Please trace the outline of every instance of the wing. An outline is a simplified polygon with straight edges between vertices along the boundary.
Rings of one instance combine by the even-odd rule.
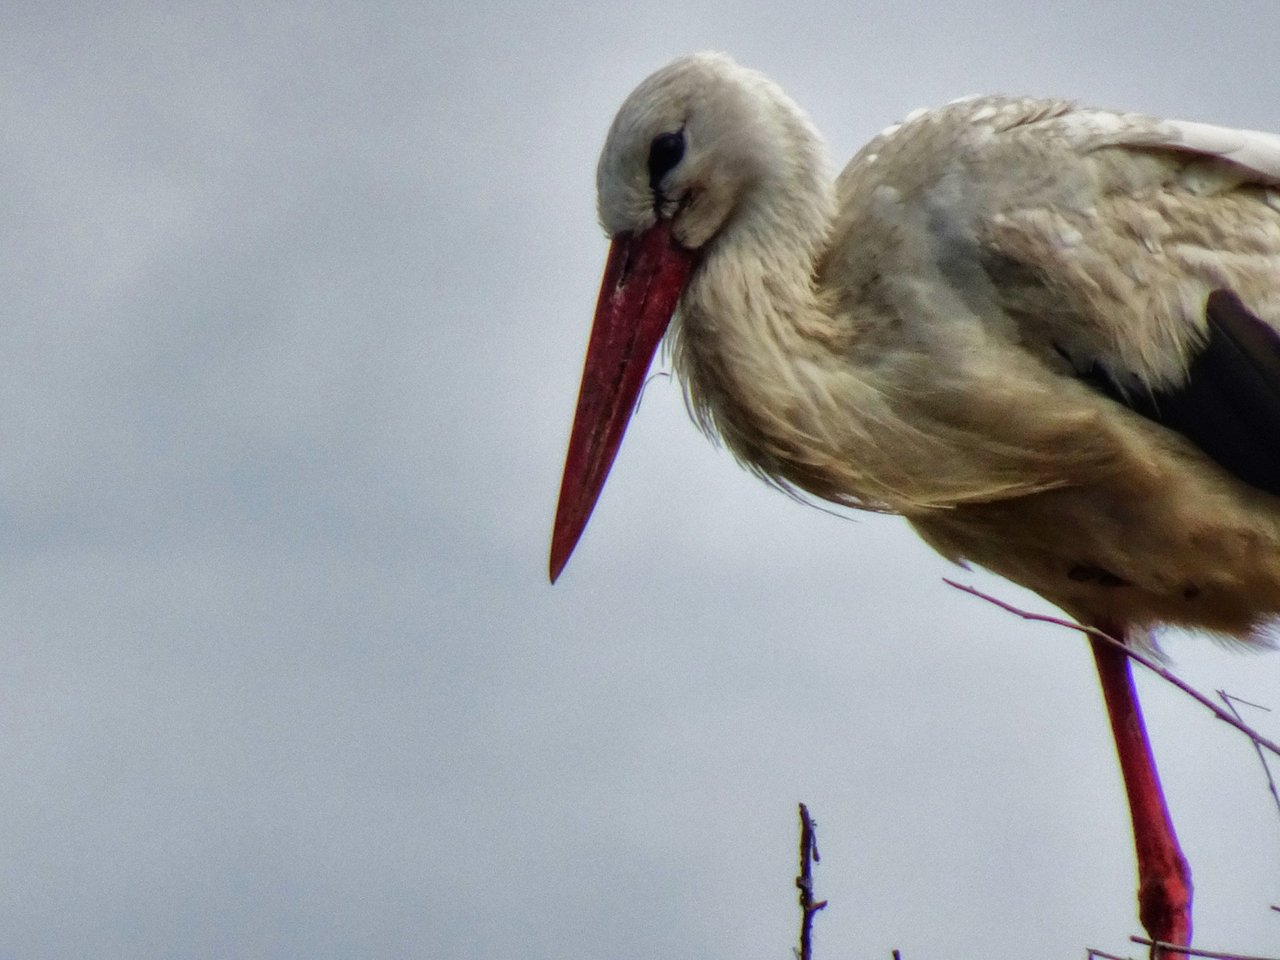
[[[1280,136],[1092,111],[1067,111],[1038,133],[1061,165],[1063,186],[1024,191],[990,212],[983,226],[983,265],[1004,315],[1015,319],[1021,344],[1131,409],[1179,433],[1240,479],[1271,494],[1280,494],[1280,226]]]
[[[1108,470],[1113,449],[1101,430],[1080,426],[1102,411],[1081,383],[1183,435],[1254,487],[1280,493],[1280,426],[1276,330],[1280,314],[1280,136],[1078,108],[1067,102],[979,97],[915,116],[874,138],[848,165],[836,183],[838,212],[817,278],[837,298],[836,315],[846,318],[860,360],[888,385],[883,389],[933,436],[956,436],[955,449],[976,451],[971,473],[1012,477],[1000,493],[1045,489]],[[921,500],[933,505],[963,502],[953,485]],[[939,476],[961,473],[950,465]]]
[[[1144,392],[1126,392],[1104,371],[1096,367],[1081,372],[1082,378],[1104,393],[1154,421],[1183,434],[1219,464],[1252,486],[1280,496],[1280,335],[1248,309],[1233,292],[1218,289],[1209,295],[1206,306],[1207,338],[1192,359],[1184,382],[1179,386]]]

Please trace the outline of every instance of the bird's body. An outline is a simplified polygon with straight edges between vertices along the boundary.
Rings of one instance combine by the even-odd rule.
[[[821,143],[799,114],[787,117],[792,165],[768,197],[741,211],[709,242],[684,291],[674,323],[675,362],[699,422],[720,436],[741,462],[772,480],[838,502],[903,514],[929,543],[951,559],[975,562],[1034,590],[1079,617],[1147,627],[1166,622],[1248,637],[1280,609],[1280,501],[1235,477],[1184,437],[1121,405],[1082,376],[1105,368],[1125,391],[1179,388],[1205,333],[1205,300],[1213,289],[1234,289],[1262,318],[1280,318],[1280,192],[1280,138],[1077,108],[1059,101],[975,97],[918,115],[876,138],[854,158],[832,186],[825,179]],[[722,70],[725,60],[699,56],[678,66],[688,71]]]
[[[1119,629],[1132,640],[1161,623],[1262,640],[1280,612],[1280,162],[1280,137],[1077,107],[1067,102],[996,97],[966,99],[914,116],[876,137],[831,181],[821,140],[804,115],[771,81],[717,54],[681,58],[640,84],[616,117],[598,167],[599,216],[613,242],[583,380],[552,547],[552,579],[566,563],[604,482],[651,357],[667,328],[694,418],[749,468],[780,486],[846,505],[904,515],[925,540],[950,559],[980,564],[1041,594],[1084,622]],[[1098,656],[1134,814],[1149,931],[1189,943],[1189,886],[1155,776],[1139,725],[1125,663]]]

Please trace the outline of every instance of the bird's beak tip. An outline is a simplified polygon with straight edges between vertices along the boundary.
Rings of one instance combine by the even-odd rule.
[[[552,584],[558,579],[587,523],[611,467],[653,357],[671,319],[693,261],[693,254],[673,243],[671,222],[663,221],[641,234],[616,236],[610,250],[590,338],[553,529],[549,573]]]
[[[562,574],[575,550],[586,524],[586,517],[576,521],[562,508],[558,510],[550,546],[548,572],[550,583],[554,585]],[[571,498],[568,502],[572,504],[577,498]]]

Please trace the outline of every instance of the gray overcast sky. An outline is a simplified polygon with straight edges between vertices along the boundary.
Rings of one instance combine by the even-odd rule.
[[[1258,2],[826,3],[472,3],[9,4],[0,15],[0,283],[0,958],[789,958],[794,935],[794,803],[808,801],[820,823],[818,957],[1076,958],[1087,945],[1132,954],[1134,871],[1123,796],[1085,643],[1065,631],[1019,622],[940,584],[952,570],[892,518],[841,519],[791,502],[747,476],[689,425],[675,384],[652,382],[592,525],[559,586],[544,581],[551,513],[605,246],[594,219],[593,163],[614,110],[640,78],[682,51],[718,47],[775,76],[813,115],[838,161],[907,110],[979,91],[1034,93],[1280,131],[1274,64],[1280,4]],[[1280,919],[1280,823],[1249,745],[1178,694],[1143,680],[1147,710],[1177,824],[1195,871],[1199,943],[1249,953],[1277,952]],[[1244,655],[1176,636],[1165,647],[1188,680],[1280,708],[1280,654]],[[964,579],[1040,610],[1044,603],[976,573]]]

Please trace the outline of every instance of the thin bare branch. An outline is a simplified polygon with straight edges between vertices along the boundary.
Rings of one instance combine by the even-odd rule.
[[[1217,692],[1224,698],[1228,699],[1235,703],[1244,705],[1248,707],[1266,712],[1273,712],[1270,707],[1230,694],[1228,694],[1221,690]]]
[[[1129,938],[1131,942],[1155,948],[1174,950],[1186,955],[1208,958],[1212,960],[1280,960],[1280,958],[1249,955],[1227,952],[1220,952],[1200,949],[1152,940],[1148,938],[1134,935]]]
[[[821,860],[817,847],[815,826],[804,803],[799,803],[799,810],[801,829],[799,849],[800,871],[795,882],[799,891],[799,901],[802,911],[799,951],[797,955],[800,960],[812,960],[812,926],[813,916],[827,905],[827,900],[814,902],[813,893],[812,864]]]
[[[1132,660],[1142,665],[1208,709],[1214,716],[1245,734],[1258,747],[1280,756],[1280,746],[1262,735],[1169,671],[1154,660],[1101,630],[1062,618],[1027,611],[985,593],[974,587],[943,578],[945,583],[958,590],[973,595],[1025,620],[1046,623],[1085,633],[1121,650]]]
[[[1276,804],[1278,810],[1280,810],[1280,795],[1277,791],[1277,786],[1269,767],[1267,759],[1260,746],[1254,741],[1254,749],[1257,754],[1267,780],[1269,790]],[[1234,704],[1239,703],[1262,710],[1269,710],[1267,708],[1233,696],[1220,689],[1216,692],[1234,716],[1244,722],[1239,712]]]

